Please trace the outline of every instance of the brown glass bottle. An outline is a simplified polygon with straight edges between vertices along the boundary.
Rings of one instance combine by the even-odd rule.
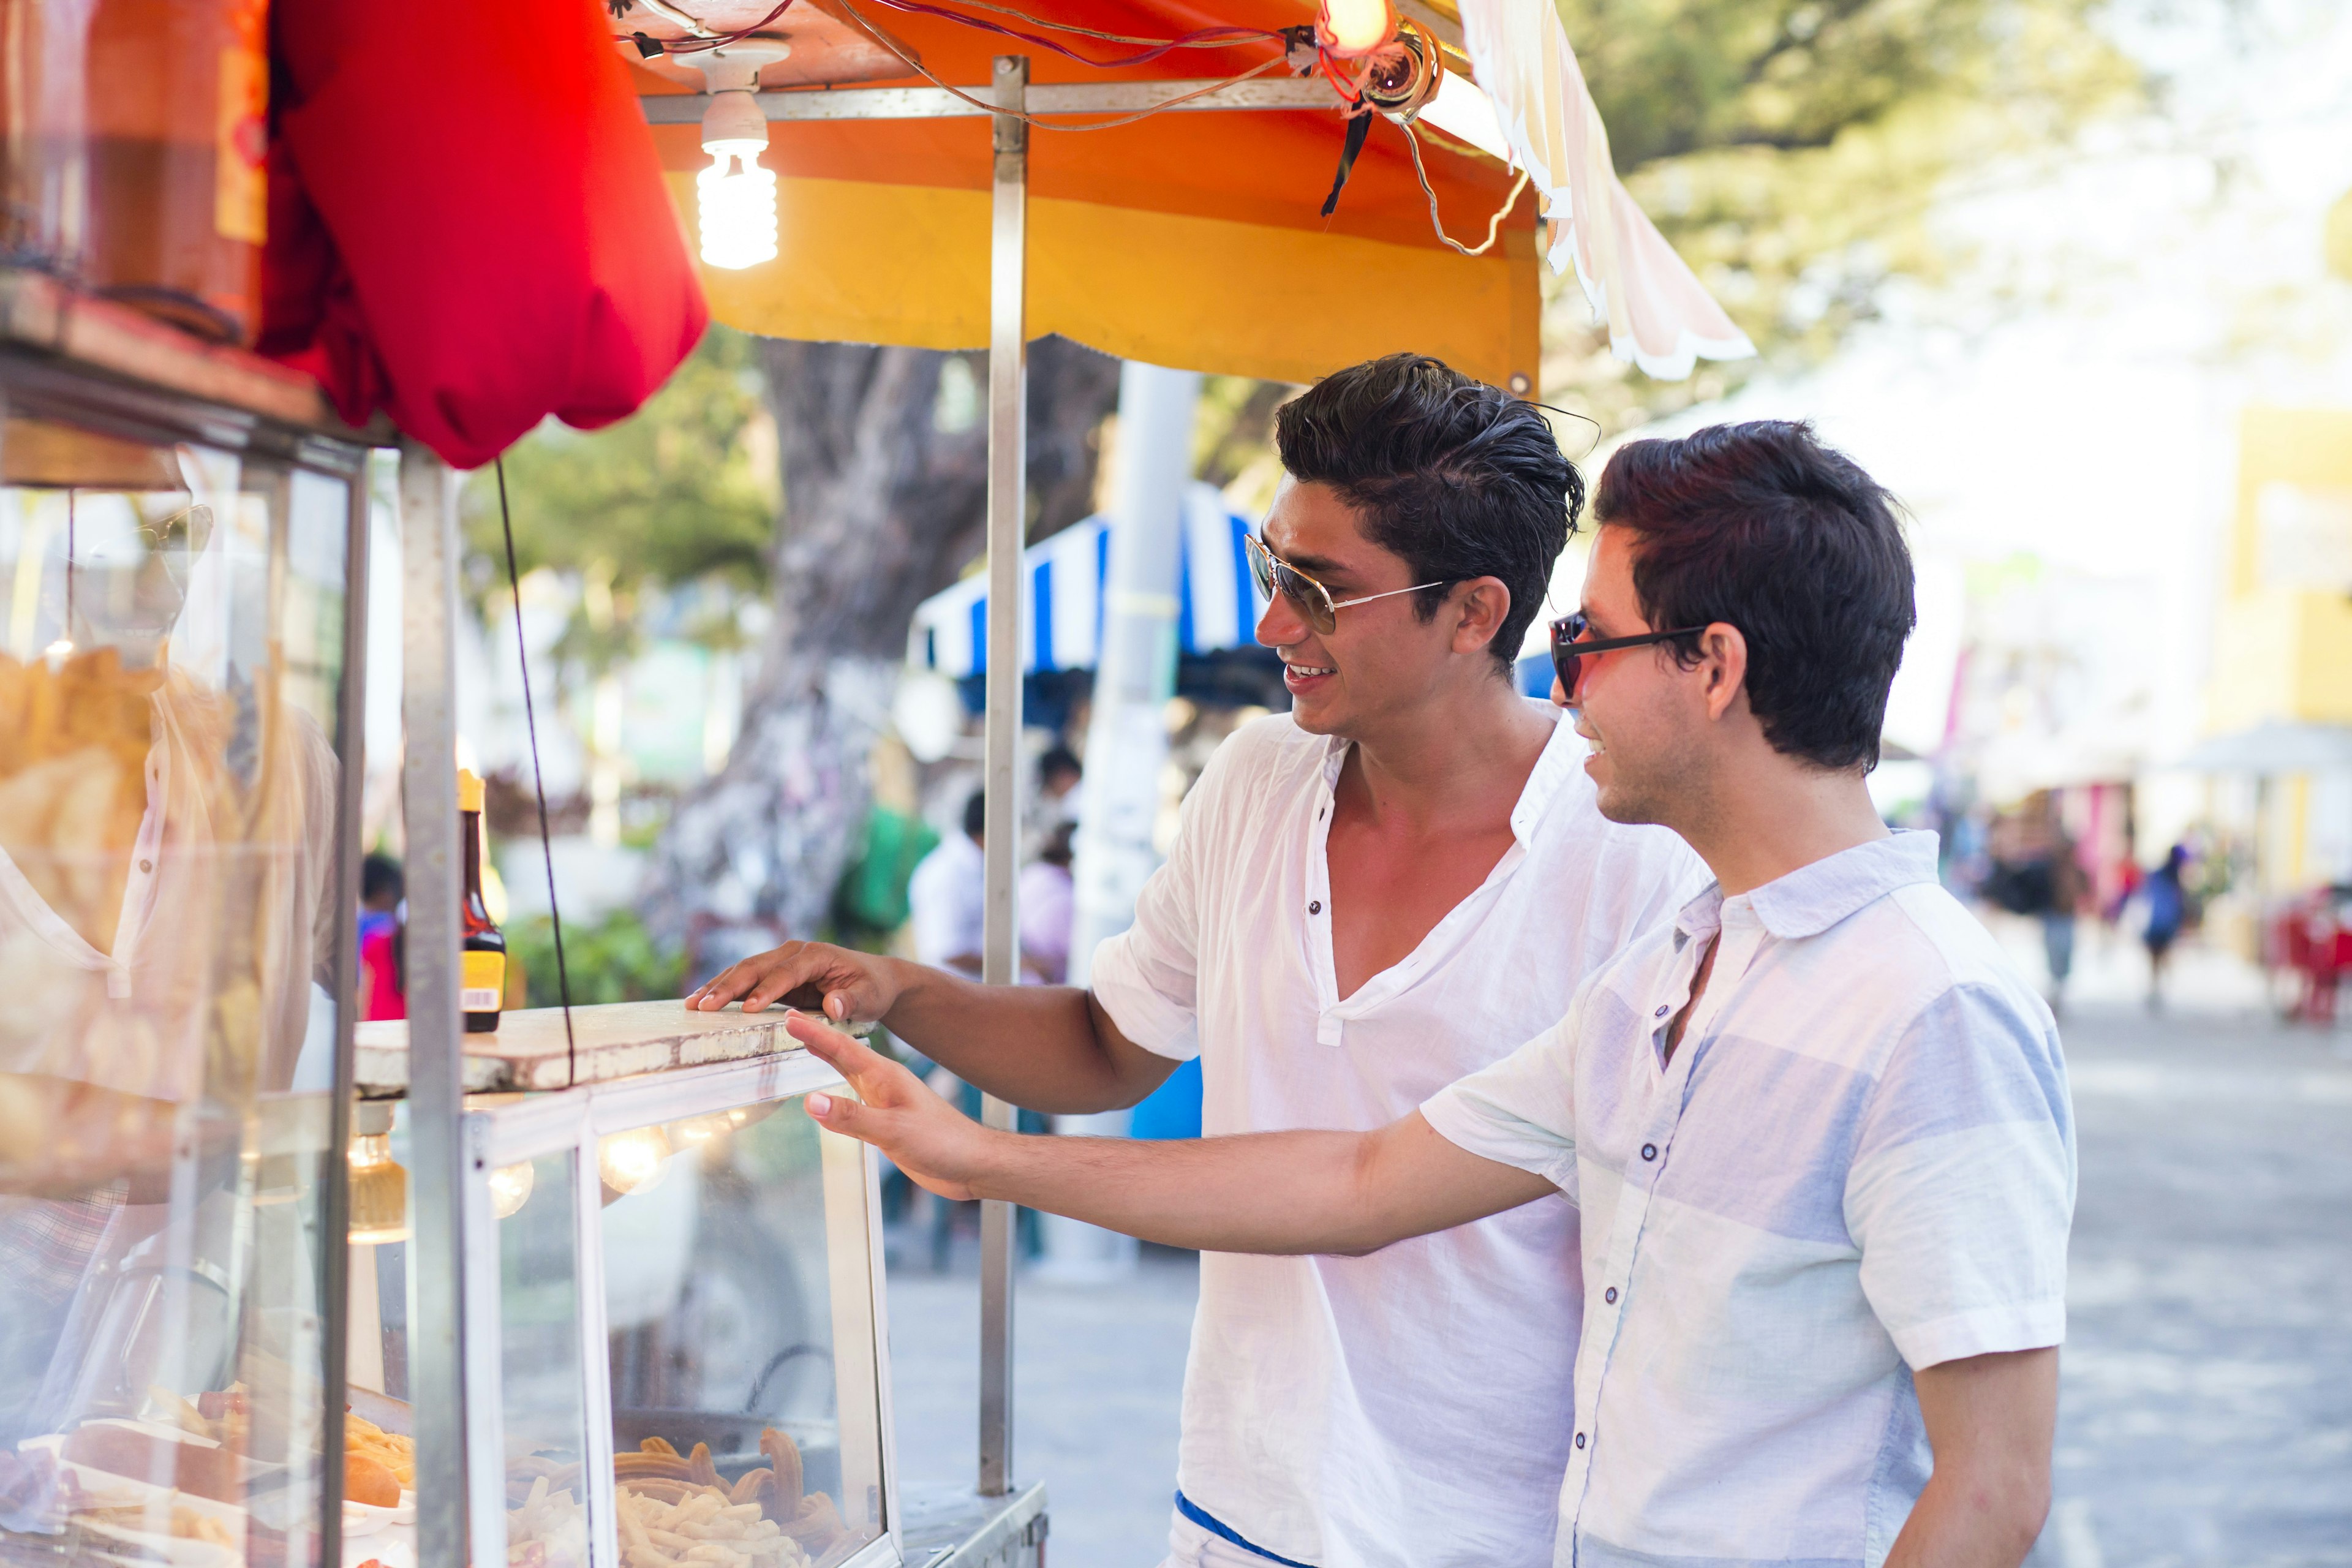
[[[467,770],[459,770],[458,786],[464,875],[460,1000],[467,1032],[496,1032],[505,988],[506,942],[484,901],[481,860],[483,840],[481,819],[484,799],[484,783]]]

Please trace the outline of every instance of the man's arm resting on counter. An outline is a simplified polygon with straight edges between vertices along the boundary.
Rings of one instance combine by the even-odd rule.
[[[685,999],[691,1009],[714,1010],[740,999],[748,1014],[780,1001],[823,1011],[829,1019],[878,1020],[908,1044],[964,1079],[1013,1104],[1045,1112],[1085,1113],[1132,1107],[1158,1087],[1180,1065],[1126,1038],[1091,992],[1066,986],[992,986],[921,964],[820,943],[793,942],[730,967]]]
[[[1556,1192],[1541,1176],[1469,1153],[1438,1134],[1417,1112],[1370,1133],[1298,1131],[1169,1142],[1024,1136],[982,1128],[937,1098],[907,1070],[803,1014],[787,1021],[788,1031],[844,1074],[860,1099],[812,1095],[809,1110],[824,1125],[877,1145],[921,1185],[953,1198],[985,1197],[1013,1202],[1171,1246],[1225,1252],[1366,1254],[1404,1238],[1465,1224]]]
[[[1887,1558],[1886,1568],[2018,1568],[2031,1551],[2048,1514],[2051,1489],[2050,1470],[2058,1390],[2058,1350],[2052,1348],[1967,1357],[1921,1369],[1913,1377],[1933,1457],[1933,1473]]]

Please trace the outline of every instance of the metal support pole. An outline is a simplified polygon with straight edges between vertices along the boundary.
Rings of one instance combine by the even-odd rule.
[[[1021,828],[1023,555],[1025,540],[1025,225],[1027,125],[1022,119],[1029,71],[1025,57],[1005,56],[993,62],[998,112],[992,121],[993,151],[987,521],[989,586],[986,679],[983,981],[993,985],[1018,984],[1017,871]],[[979,1493],[993,1498],[1011,1491],[1013,1436],[1012,1381],[1015,1210],[1005,1203],[982,1203]],[[983,1101],[983,1119],[991,1127],[1012,1128],[1013,1107],[991,1096]]]
[[[404,943],[410,1068],[408,1094],[411,1238],[407,1264],[415,1314],[409,1327],[409,1396],[415,1413],[418,1559],[421,1568],[459,1568],[468,1561],[466,1395],[460,1310],[463,1281],[460,1015],[458,989],[462,864],[457,797],[454,618],[457,605],[457,475],[425,447],[403,441],[399,486],[404,565],[403,784],[409,919]]]

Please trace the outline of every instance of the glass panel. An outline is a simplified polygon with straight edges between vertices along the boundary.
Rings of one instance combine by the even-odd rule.
[[[752,1568],[837,1564],[879,1534],[885,1524],[864,1155],[858,1145],[816,1127],[796,1097],[610,1135],[599,1148],[619,1505],[617,1522],[625,1568],[671,1568],[705,1538],[719,1540]]]
[[[520,1568],[583,1568],[588,1557],[587,1489],[582,1481],[585,1426],[572,1154],[569,1151],[503,1167],[489,1177],[493,1206],[499,1213],[501,1373],[507,1482],[509,1562]]]
[[[16,400],[0,427],[0,1556],[28,1551],[274,1567],[315,1560],[322,1395],[321,1200],[331,1170],[327,1096],[336,1025],[338,743],[348,492],[341,479],[251,464],[231,451],[91,433]]]

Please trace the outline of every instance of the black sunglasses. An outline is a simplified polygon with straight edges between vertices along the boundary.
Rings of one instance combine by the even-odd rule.
[[[1648,633],[1622,637],[1580,641],[1590,627],[1589,618],[1580,612],[1550,622],[1551,658],[1568,705],[1574,706],[1581,660],[1585,656],[1636,647],[1654,645],[1699,635],[1706,631],[1706,626]]]

